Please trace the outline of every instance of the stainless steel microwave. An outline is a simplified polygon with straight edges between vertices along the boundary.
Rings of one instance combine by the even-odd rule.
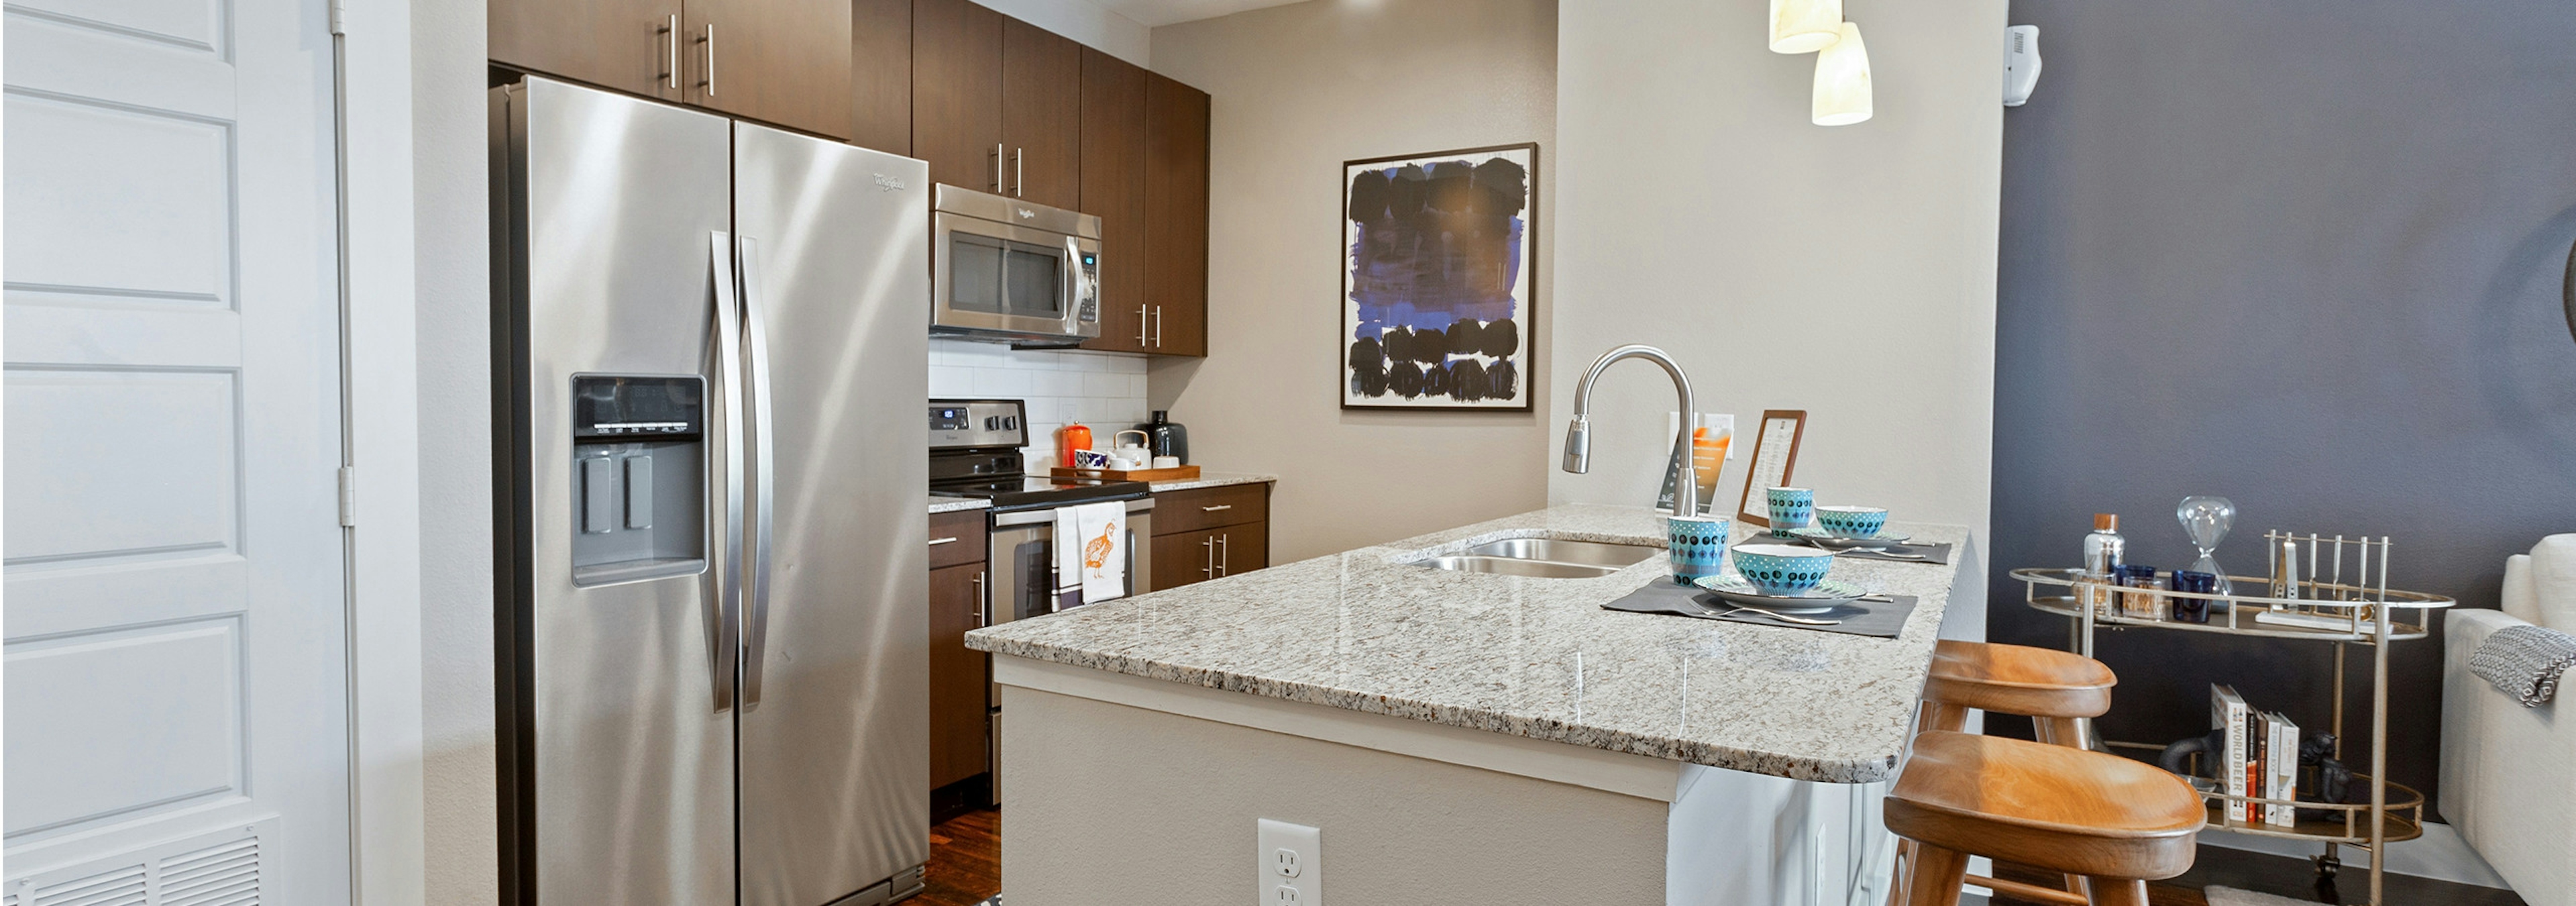
[[[1072,344],[1100,333],[1099,265],[1100,221],[1098,217],[944,184],[936,186],[933,231],[933,297],[930,333],[996,341]]]

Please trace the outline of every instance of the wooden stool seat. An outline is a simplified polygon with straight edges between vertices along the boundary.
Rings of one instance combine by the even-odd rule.
[[[2197,834],[2207,820],[2201,797],[2185,782],[2149,764],[2077,748],[1934,730],[1916,737],[1911,755],[1884,803],[1885,822],[1891,831],[1918,844],[1918,857],[1908,880],[1911,903],[1955,903],[1966,856],[1979,855],[2091,878],[2096,903],[2126,903],[2143,894],[2143,881],[2174,877],[2192,866]]]
[[[1953,706],[2040,718],[2092,718],[2107,712],[2117,677],[2103,663],[2074,653],[2016,645],[1940,640],[1936,646],[1924,694],[1925,700]]]

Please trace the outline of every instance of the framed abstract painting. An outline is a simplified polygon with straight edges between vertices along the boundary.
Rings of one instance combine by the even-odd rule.
[[[1343,178],[1343,316],[1338,344],[1343,409],[1530,411],[1536,270],[1537,144],[1528,143],[1346,162]]]

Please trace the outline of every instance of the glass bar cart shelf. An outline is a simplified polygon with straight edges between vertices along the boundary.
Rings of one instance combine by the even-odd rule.
[[[2258,805],[2280,801],[2203,791],[2209,804],[2209,827],[2252,835],[2309,840],[2324,846],[2324,854],[2314,858],[2320,874],[2333,875],[2340,865],[2338,846],[2353,845],[2370,853],[2369,904],[2383,904],[2384,846],[2421,836],[2423,796],[2412,788],[2384,780],[2387,719],[2389,644],[2428,637],[2431,610],[2453,606],[2452,598],[2385,588],[2384,538],[2379,581],[2375,586],[2314,579],[2288,580],[2276,587],[2268,577],[2230,576],[2233,586],[2291,593],[2280,597],[2130,588],[2086,579],[2079,569],[2015,568],[2009,575],[2025,584],[2027,605],[2041,611],[2071,618],[2071,649],[2090,658],[2099,627],[2156,629],[2335,643],[2331,732],[2337,737],[2335,757],[2343,759],[2346,646],[2359,646],[2371,653],[2372,669],[2369,771],[2354,772],[2354,781],[2369,793],[2365,803],[2296,802],[2298,809],[2324,811],[2328,815],[2283,827],[2224,819],[2225,802],[2236,800]],[[2207,623],[2171,619],[2175,599],[2206,601]],[[2155,750],[2162,746],[2106,741],[2109,748]],[[2144,595],[2148,606],[2129,608],[2133,595]]]

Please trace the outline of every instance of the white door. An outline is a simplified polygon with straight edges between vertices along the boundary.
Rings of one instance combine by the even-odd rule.
[[[323,0],[7,0],[5,18],[5,457],[5,800],[0,905],[327,903],[349,900],[348,756],[342,566],[335,474],[340,461],[331,44]]]

